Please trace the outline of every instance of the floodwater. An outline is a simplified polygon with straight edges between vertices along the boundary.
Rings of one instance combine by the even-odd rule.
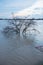
[[[43,21],[37,21],[37,23],[36,30],[37,28],[40,32],[40,34],[36,33],[38,34],[32,36],[28,35],[30,36],[27,35],[26,37],[21,37],[20,34],[15,34],[17,35],[13,34],[14,35],[10,34],[6,35],[7,34],[2,33],[4,26],[5,28],[8,24],[9,25],[7,21],[3,20],[4,21],[0,20],[0,65],[43,65],[43,47],[38,49],[36,48],[39,46],[43,46]]]

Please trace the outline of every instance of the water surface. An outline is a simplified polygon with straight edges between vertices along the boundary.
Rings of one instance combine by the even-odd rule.
[[[27,35],[26,37],[22,37],[18,34],[12,34],[14,35],[10,34],[7,35],[2,32],[4,27],[8,26],[10,24],[5,20],[0,20],[0,65],[39,65],[43,64],[43,52],[40,51],[40,49],[36,49],[36,47],[41,45],[42,47],[43,45],[43,21],[37,21],[37,25],[35,26],[37,30],[38,29],[40,32],[40,34],[37,33],[36,35],[31,35],[33,36]]]

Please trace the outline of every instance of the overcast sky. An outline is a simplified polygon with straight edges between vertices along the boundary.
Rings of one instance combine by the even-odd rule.
[[[33,5],[32,4],[36,2],[38,0],[0,0],[0,17],[8,17],[6,18],[10,17],[12,12],[16,13],[17,12],[24,9],[29,7]]]

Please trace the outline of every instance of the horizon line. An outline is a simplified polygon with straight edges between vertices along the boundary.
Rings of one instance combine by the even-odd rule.
[[[26,18],[28,19],[24,18],[0,18],[0,20],[43,20],[43,18]]]

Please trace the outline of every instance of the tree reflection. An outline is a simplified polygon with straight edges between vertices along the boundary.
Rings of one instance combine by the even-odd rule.
[[[8,36],[12,35],[13,37],[13,34],[18,35],[16,34],[20,34],[20,29],[21,31],[23,36],[24,36],[24,33],[26,37],[27,30],[28,28],[28,31],[30,37],[33,33],[31,33],[32,31],[36,32],[36,30],[39,34],[41,32],[36,29],[35,28],[36,22],[32,20],[8,20],[9,25],[4,28],[3,30],[4,34],[8,35]],[[21,30],[22,27],[25,26],[25,28]],[[24,24],[25,25],[23,25],[23,24]],[[23,30],[23,31],[22,32],[22,30]],[[30,35],[30,34],[31,34],[31,35]]]

